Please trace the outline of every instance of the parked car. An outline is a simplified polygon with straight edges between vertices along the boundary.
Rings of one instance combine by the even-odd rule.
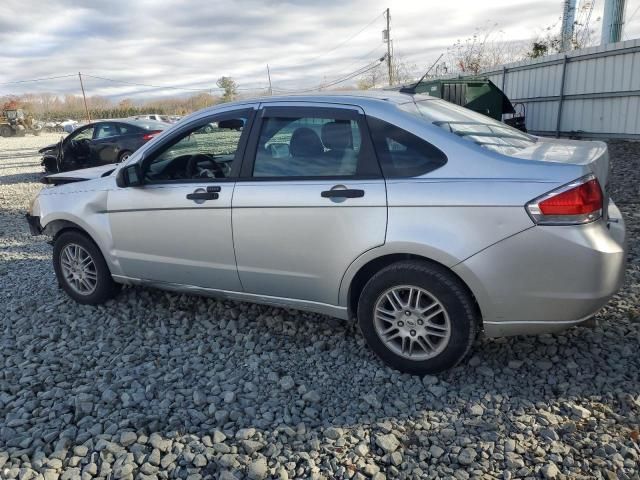
[[[365,92],[354,94],[282,97],[226,104],[197,112],[155,138],[120,165],[49,176],[50,183],[68,183],[44,188],[33,202],[27,218],[32,233],[53,236],[53,262],[58,281],[71,298],[82,304],[99,304],[114,296],[122,284],[134,284],[301,309],[343,318],[356,318],[369,347],[389,366],[415,374],[441,371],[457,364],[466,355],[479,331],[490,337],[555,332],[583,322],[597,312],[620,287],[625,268],[626,236],[622,216],[607,192],[609,170],[607,146],[603,143],[533,137],[482,115],[433,97],[392,92]],[[192,135],[213,124],[212,132]]]
[[[43,154],[42,163],[46,172],[59,172],[92,167],[124,161],[141,146],[169,126],[158,121],[126,120],[105,120],[93,122],[76,128],[65,138],[61,138],[57,144],[50,145],[38,151]]]
[[[132,119],[139,120],[148,120],[166,123],[173,123],[168,115],[154,114],[146,114],[142,115],[138,115],[131,117]]]

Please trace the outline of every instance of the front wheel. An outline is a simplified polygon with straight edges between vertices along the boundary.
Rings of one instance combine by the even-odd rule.
[[[58,168],[57,161],[55,158],[51,157],[47,157],[43,160],[42,164],[44,167],[45,172],[49,174],[58,172]]]
[[[391,367],[403,372],[420,375],[440,372],[453,367],[463,359],[470,349],[475,338],[478,322],[478,314],[473,300],[461,281],[444,267],[420,261],[403,261],[391,265],[381,270],[368,281],[361,294],[358,305],[358,319],[361,330],[368,344],[375,354]]]
[[[53,257],[54,268],[59,283],[68,295],[78,303],[95,305],[103,303],[117,294],[121,286],[114,282],[107,265],[99,249],[94,242],[81,232],[75,231],[68,231],[61,234],[55,239]]]

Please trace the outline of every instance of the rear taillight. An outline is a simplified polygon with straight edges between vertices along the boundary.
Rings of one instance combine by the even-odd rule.
[[[158,131],[152,131],[146,134],[142,137],[144,141],[148,141],[150,140],[160,133],[161,133],[161,130],[156,130]]]
[[[601,218],[603,207],[603,193],[597,178],[593,175],[588,175],[548,193],[530,202],[526,206],[527,211],[535,223],[543,225],[571,225],[588,223]]]

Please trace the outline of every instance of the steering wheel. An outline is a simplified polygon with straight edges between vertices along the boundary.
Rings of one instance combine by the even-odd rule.
[[[85,149],[89,147],[90,143],[89,139],[84,138],[82,139],[77,139],[79,140],[74,139],[70,140],[70,145],[71,149],[76,150],[83,148]]]
[[[211,170],[213,170],[215,178],[225,178],[225,173],[221,166],[217,164],[214,159],[210,156],[205,154],[193,154],[190,158],[187,164],[186,170],[187,178],[197,178],[197,173],[196,168],[200,162],[206,162],[211,166]]]

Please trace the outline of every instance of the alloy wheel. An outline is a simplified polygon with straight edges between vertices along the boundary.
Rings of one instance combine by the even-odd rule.
[[[404,285],[393,287],[383,292],[375,302],[374,311],[374,329],[387,348],[404,358],[414,361],[422,361],[436,356],[446,348],[451,335],[451,325],[448,313],[442,303],[430,292],[417,286]]]
[[[97,284],[97,270],[94,260],[86,249],[77,244],[70,243],[64,247],[60,254],[60,266],[66,282],[74,291],[81,295],[90,295],[95,291]]]

